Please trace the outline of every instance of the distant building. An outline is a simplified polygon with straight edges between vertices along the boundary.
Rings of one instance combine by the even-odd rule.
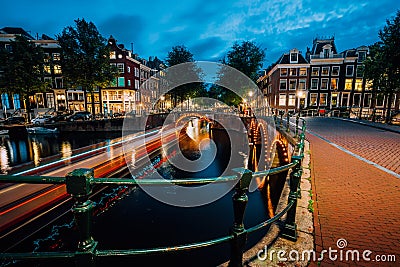
[[[40,38],[35,39],[27,32],[24,29],[16,27],[5,27],[0,30],[0,49],[5,49],[11,52],[11,42],[15,40],[17,35],[26,37],[28,41],[32,42],[43,49],[45,55],[44,70],[44,75],[43,79],[48,82],[48,89],[46,92],[38,93],[29,97],[28,108],[33,109],[34,114],[57,111],[66,109],[66,102],[65,91],[62,78],[61,66],[59,65],[60,55],[60,47],[57,41],[44,34]],[[21,113],[25,113],[24,104],[18,94],[9,95],[5,93],[1,95],[1,109],[3,113],[5,109],[8,114]]]
[[[387,106],[387,97],[382,94],[375,94],[372,90],[371,85],[363,78],[364,72],[363,63],[369,54],[369,48],[365,46],[346,50],[339,53],[336,47],[334,37],[330,38],[315,38],[311,50],[307,48],[305,58],[295,49],[281,56],[275,64],[259,78],[258,83],[271,107],[287,111],[308,110],[323,114],[329,111],[335,114],[345,111],[352,116],[370,117],[374,111],[378,115],[383,115],[383,111]],[[394,110],[399,110],[399,95],[395,95],[392,106]]]
[[[261,87],[270,107],[288,111],[293,111],[297,109],[304,109],[307,105],[307,95],[309,84],[309,69],[310,65],[298,49],[292,49],[287,53],[283,54],[276,63],[271,66],[270,70],[263,75],[258,81],[259,86]]]

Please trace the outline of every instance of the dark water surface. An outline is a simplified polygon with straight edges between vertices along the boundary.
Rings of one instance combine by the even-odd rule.
[[[187,208],[168,205],[160,202],[151,197],[138,187],[130,188],[123,186],[115,186],[106,188],[92,199],[96,204],[94,214],[93,238],[98,242],[97,248],[101,250],[114,249],[142,249],[178,245],[206,241],[212,239],[227,236],[233,224],[233,218],[232,191],[213,203],[198,207]],[[229,242],[225,244],[183,252],[171,253],[167,255],[151,255],[139,256],[134,258],[124,257],[101,258],[96,264],[100,266],[215,266],[229,260],[230,248]],[[45,227],[12,250],[14,251],[68,251],[76,249],[78,237],[71,213],[69,212],[53,223]],[[244,220],[246,228],[253,226],[269,218],[267,203],[271,201],[263,191],[258,190],[248,194],[249,200]],[[226,151],[231,149],[229,142],[219,142],[217,156],[214,161],[204,173],[210,176],[218,176],[227,163]],[[79,146],[81,141],[88,143],[107,139],[77,140],[62,137],[50,141],[46,139],[40,141],[41,145],[48,141],[49,150],[40,153],[54,154],[61,153],[63,142],[70,142],[71,146]],[[250,235],[246,247],[250,247],[265,235],[266,229]],[[174,173],[175,178],[183,177],[187,178],[190,173],[174,170],[173,166],[163,166],[162,171]],[[218,140],[225,140],[224,136],[219,136]],[[28,143],[37,142],[31,139]],[[15,140],[13,144],[19,144]],[[198,174],[192,174],[194,178]],[[212,186],[224,186],[216,184]]]

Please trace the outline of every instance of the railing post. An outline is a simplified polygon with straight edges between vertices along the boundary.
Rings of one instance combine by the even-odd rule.
[[[233,170],[238,173],[239,181],[235,188],[236,190],[233,196],[234,219],[234,223],[231,232],[234,236],[233,240],[231,242],[231,256],[229,266],[234,267],[239,267],[243,266],[243,255],[244,249],[247,239],[247,233],[244,227],[243,221],[246,207],[248,202],[248,198],[246,192],[250,184],[252,177],[252,171],[242,168],[238,168]]]
[[[74,217],[79,233],[79,237],[78,250],[75,255],[76,266],[95,266],[95,251],[97,243],[94,240],[92,236],[92,218],[93,202],[88,199],[91,192],[90,180],[94,177],[94,169],[77,169],[67,174],[66,179],[66,184],[67,192],[75,199],[75,203],[72,209]]]
[[[279,111],[280,115],[280,126],[283,127],[283,115],[284,115],[283,111]]]
[[[296,118],[296,122],[295,135],[296,139],[298,135],[299,120],[299,117],[301,116],[297,115]]]
[[[294,202],[293,206],[289,209],[287,213],[287,217],[285,223],[282,233],[282,237],[292,241],[297,241],[297,226],[295,221],[296,217],[297,201],[298,195],[298,191],[300,180],[302,174],[301,163],[302,156],[292,156],[292,160],[296,161],[296,165],[290,174],[290,191],[288,199],[289,202],[292,201]]]
[[[289,112],[287,112],[286,119],[287,119],[286,130],[288,132],[290,132],[290,117]]]

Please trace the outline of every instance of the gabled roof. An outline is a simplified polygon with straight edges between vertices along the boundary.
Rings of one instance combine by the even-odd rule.
[[[28,38],[29,39],[33,40],[34,38],[29,34],[22,28],[18,27],[5,27],[1,29],[0,28],[0,32],[7,34],[11,34],[22,35]]]
[[[308,64],[308,62],[303,56],[301,53],[298,53],[298,62],[296,63],[290,63],[290,55],[289,53],[285,53],[279,58],[275,65],[278,64]]]

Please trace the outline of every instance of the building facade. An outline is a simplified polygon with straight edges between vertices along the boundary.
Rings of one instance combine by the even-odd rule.
[[[353,49],[349,49],[339,53],[336,47],[334,38],[315,38],[311,50],[307,48],[305,59],[296,48],[281,56],[275,64],[259,78],[258,83],[271,107],[288,111],[310,110],[320,114],[328,112],[335,114],[346,112],[351,116],[368,118],[374,114],[383,116],[385,109],[388,105],[387,98],[384,94],[374,93],[370,84],[364,77],[364,69],[363,64],[369,53],[369,47],[363,46]],[[399,93],[392,98],[392,110],[399,110]]]
[[[283,54],[274,65],[271,66],[270,70],[265,72],[263,76],[258,80],[258,84],[263,91],[264,95],[269,103],[270,107],[287,111],[291,111],[305,108],[307,105],[307,95],[309,84],[309,64],[298,49],[292,49],[287,53]]]
[[[108,40],[108,45],[110,48],[110,62],[118,71],[118,77],[113,81],[109,87],[96,89],[93,93],[88,93],[79,88],[70,88],[63,82],[63,75],[60,63],[61,53],[61,48],[56,40],[44,35],[40,38],[34,38],[22,28],[17,28],[5,27],[0,30],[0,49],[11,49],[10,43],[15,39],[17,35],[22,35],[42,48],[44,52],[44,60],[43,64],[44,72],[44,81],[47,82],[48,88],[46,91],[36,93],[29,97],[29,108],[34,110],[34,116],[39,113],[49,113],[66,111],[70,112],[87,110],[92,113],[93,106],[95,115],[101,113],[107,116],[110,116],[117,113],[122,114],[128,112],[133,112],[137,114],[154,111],[152,104],[159,96],[159,89],[160,79],[152,76],[164,68],[162,61],[157,58],[150,57],[148,61],[139,58],[137,54],[133,54],[131,50],[126,49],[123,44],[117,44],[117,40],[111,36]],[[9,95],[5,93],[1,95],[0,109],[0,117],[6,117],[5,113],[11,115],[17,112],[25,112],[23,104],[18,94]]]

